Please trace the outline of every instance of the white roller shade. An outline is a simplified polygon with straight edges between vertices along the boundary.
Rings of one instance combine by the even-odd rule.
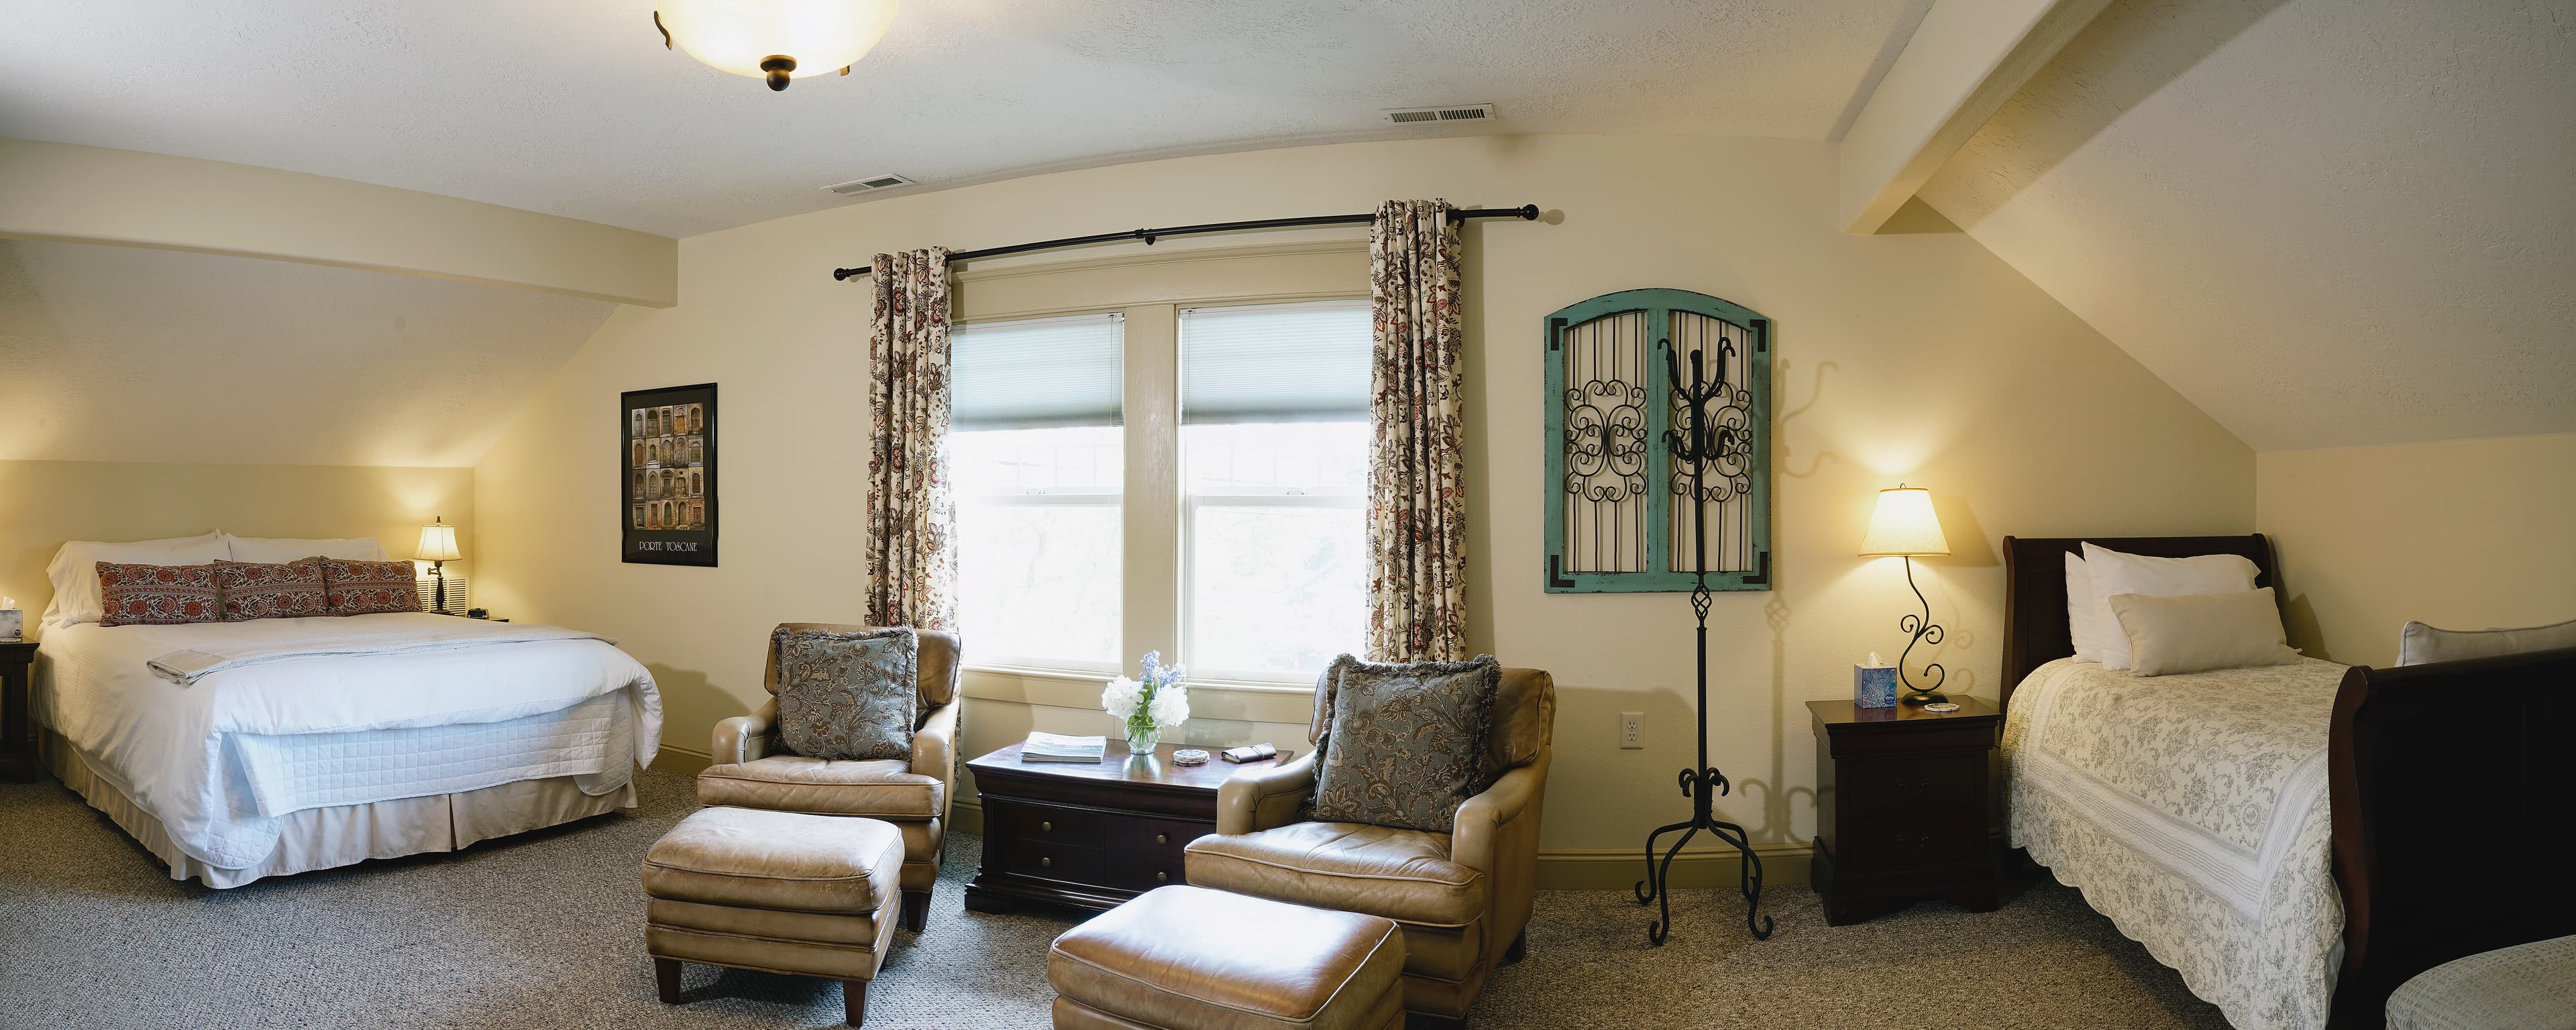
[[[1114,314],[985,323],[956,328],[951,337],[952,431],[1120,424],[1122,413],[1123,317]]]
[[[1368,414],[1372,344],[1370,304],[1366,301],[1328,302],[1184,309],[1180,316],[1182,398],[1181,419],[1186,424],[1300,421],[1366,420]]]

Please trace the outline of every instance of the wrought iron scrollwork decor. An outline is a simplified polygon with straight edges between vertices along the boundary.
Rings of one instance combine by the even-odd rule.
[[[1546,321],[1547,492],[1544,585],[1549,592],[1682,592],[1696,588],[1701,518],[1708,519],[1707,588],[1721,591],[1769,589],[1770,320],[1723,299],[1682,290],[1646,289],[1603,295],[1555,312]],[[1710,460],[1698,478],[1662,444],[1685,415],[1678,386],[1703,394]],[[1686,384],[1680,369],[1697,369]]]

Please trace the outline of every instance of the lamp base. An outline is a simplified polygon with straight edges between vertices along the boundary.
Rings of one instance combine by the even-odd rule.
[[[1946,695],[1936,692],[1927,691],[1906,694],[1899,699],[1903,704],[1917,706],[1932,703],[1939,703],[1948,701]]]

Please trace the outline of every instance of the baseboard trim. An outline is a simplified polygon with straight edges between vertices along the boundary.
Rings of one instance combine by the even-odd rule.
[[[650,767],[657,770],[673,772],[694,777],[713,763],[711,753],[665,744],[659,750]]]
[[[1643,851],[1636,849],[1542,849],[1538,855],[1537,887],[1552,890],[1629,890],[1643,875]],[[1688,889],[1738,886],[1741,858],[1732,849],[1721,851],[1694,848],[1675,857],[1669,875],[1672,886]],[[1772,844],[1756,846],[1767,886],[1808,884],[1812,845]],[[951,805],[950,825],[953,832],[982,835],[984,813],[978,801],[961,799]]]
[[[1542,849],[1538,855],[1537,886],[1543,890],[1628,890],[1646,875],[1642,842],[1639,849]],[[1687,889],[1737,887],[1742,859],[1735,850],[1706,850],[1694,848],[1673,857],[1668,875],[1670,886]],[[1753,848],[1761,863],[1765,886],[1809,884],[1811,845],[1767,844]]]

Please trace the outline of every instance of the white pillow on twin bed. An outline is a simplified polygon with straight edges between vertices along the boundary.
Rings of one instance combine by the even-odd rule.
[[[2437,629],[2419,621],[2408,621],[2401,629],[2399,665],[2403,666],[2516,654],[2576,647],[2576,619],[2556,624],[2523,628],[2492,628],[2482,631],[2457,631]]]
[[[103,615],[102,591],[95,565],[99,562],[169,565],[202,564],[226,559],[230,553],[220,530],[194,537],[125,542],[67,541],[48,565],[47,572],[54,594],[41,620],[41,625],[62,627],[100,620]]]
[[[2074,658],[2079,661],[2099,663],[2103,661],[2103,648],[2094,619],[2096,603],[2089,569],[2084,558],[2072,551],[2065,554],[2064,570],[2066,587],[2068,622]]]
[[[310,557],[364,561],[388,560],[377,538],[315,539],[283,538],[245,538],[226,534],[231,561],[255,563],[286,563]]]
[[[2269,587],[2246,591],[2159,597],[2128,593],[2114,595],[2109,599],[2132,656],[2132,675],[2147,677],[2223,669],[2294,664],[2302,659],[2298,652],[2288,647],[2273,592]]]
[[[2131,668],[2130,647],[2109,599],[2120,594],[2166,597],[2253,591],[2259,571],[2252,561],[2240,555],[2205,555],[2182,558],[2161,558],[2122,553],[2087,542],[2082,544],[2096,604],[2093,616],[2094,633],[2102,649],[2101,663],[2110,670]]]

